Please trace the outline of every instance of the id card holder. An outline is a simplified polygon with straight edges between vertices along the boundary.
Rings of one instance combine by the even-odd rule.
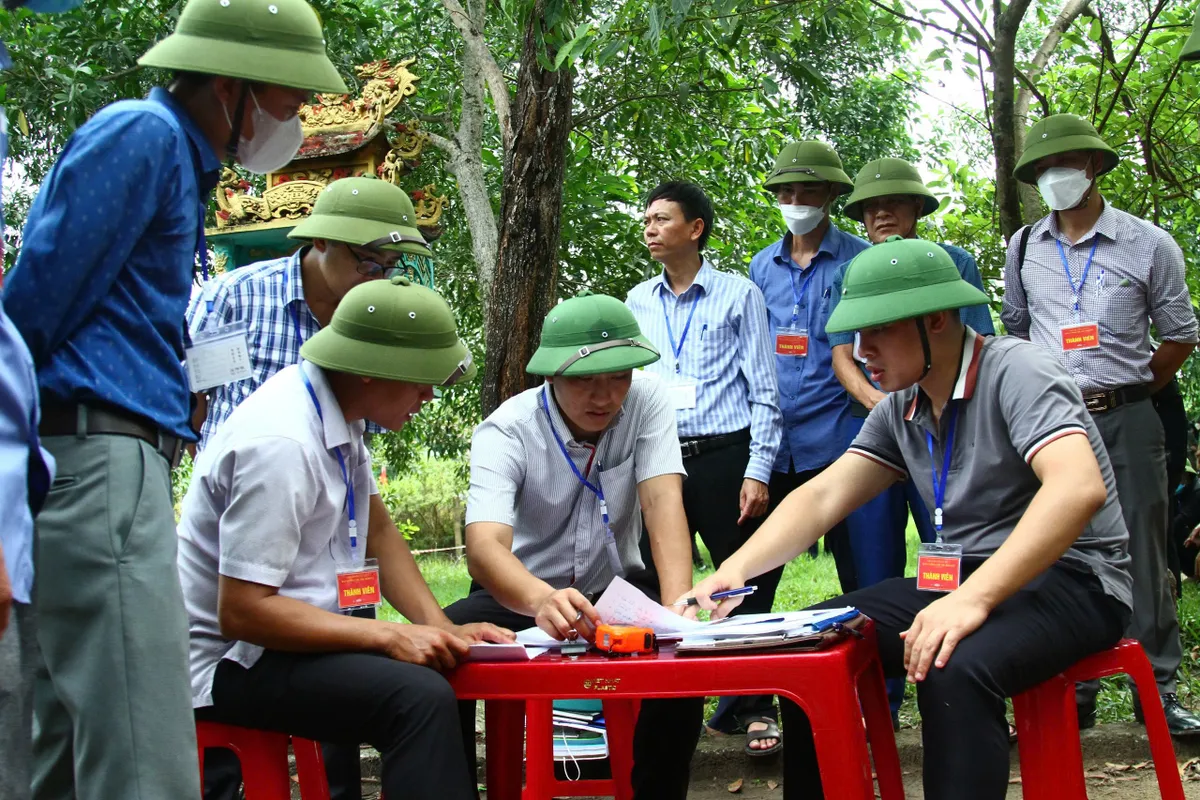
[[[807,357],[809,345],[809,335],[806,329],[788,327],[778,329],[775,342],[775,353],[780,356],[799,357]]]
[[[1080,350],[1100,348],[1098,322],[1078,322],[1073,324],[1061,325],[1060,332],[1062,349],[1066,352]]]
[[[252,374],[248,349],[247,332],[248,328],[245,323],[239,322],[209,331],[202,331],[192,335],[193,346],[185,350],[185,364],[191,391],[199,392],[218,386],[250,378]]]
[[[361,567],[347,568],[339,568],[337,572],[337,594],[339,611],[347,611],[369,607],[378,607],[381,603],[381,594],[377,559],[367,559]]]
[[[917,589],[925,591],[951,592],[957,589],[961,582],[961,570],[962,546],[957,544],[932,543],[919,545],[917,560]]]
[[[667,382],[666,386],[672,406],[675,410],[694,409],[697,403],[697,386],[695,382],[684,380],[678,380],[673,382]]]

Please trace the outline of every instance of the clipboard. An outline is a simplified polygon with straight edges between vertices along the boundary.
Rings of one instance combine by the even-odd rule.
[[[820,621],[801,630],[757,635],[735,635],[700,638],[686,638],[675,645],[675,654],[680,655],[696,655],[783,649],[802,651],[815,651],[831,645],[849,635],[861,637],[857,630],[868,619],[855,608],[846,613]]]

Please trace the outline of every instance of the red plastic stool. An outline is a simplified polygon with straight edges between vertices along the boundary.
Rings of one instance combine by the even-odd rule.
[[[287,754],[289,739],[296,758],[298,780],[303,800],[330,800],[328,784],[325,774],[320,746],[318,742],[285,734],[210,722],[197,722],[196,727],[199,765],[203,790],[204,754],[205,748],[225,748],[235,752],[241,765],[246,800],[290,800],[291,794]]]
[[[1140,644],[1134,640],[1124,639],[1111,649],[1085,658],[1061,674],[1013,698],[1024,798],[1028,800],[1083,800],[1087,799],[1075,696],[1075,683],[1118,674],[1127,674],[1132,678],[1139,691],[1153,762],[1163,800],[1185,800],[1174,751],[1152,668]]]
[[[523,800],[540,800],[544,798],[610,796],[620,800],[632,800],[631,775],[633,761],[632,746],[635,726],[640,700],[607,700],[602,703],[608,744],[611,779],[558,780],[554,773],[552,707],[552,700],[531,700],[526,703],[526,781],[522,796]]]

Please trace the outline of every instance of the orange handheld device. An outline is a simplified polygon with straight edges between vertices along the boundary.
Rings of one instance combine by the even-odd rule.
[[[655,634],[651,628],[631,626],[601,624],[596,628],[595,645],[599,650],[611,654],[628,655],[653,652],[657,646],[657,642]]]

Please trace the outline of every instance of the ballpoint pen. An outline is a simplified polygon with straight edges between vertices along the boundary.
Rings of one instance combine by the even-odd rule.
[[[718,592],[711,595],[709,599],[716,600],[720,600],[732,597],[742,596],[752,594],[757,590],[757,586],[752,585],[735,589]],[[685,601],[680,601],[671,605],[682,605],[691,606],[698,605],[698,600],[694,597],[690,597]]]

